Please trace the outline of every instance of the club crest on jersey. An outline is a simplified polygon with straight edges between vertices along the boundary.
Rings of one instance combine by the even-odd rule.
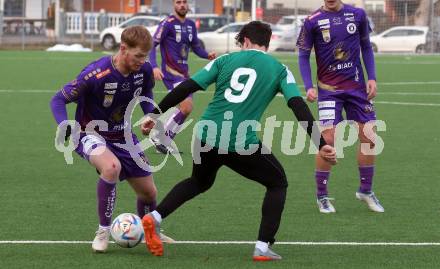
[[[328,29],[323,29],[321,30],[322,34],[322,35],[324,42],[329,43],[331,41],[330,30]]]
[[[103,105],[103,106],[107,108],[111,106],[113,102],[114,96],[113,94],[107,94],[104,96]]]
[[[350,34],[354,34],[356,32],[357,28],[355,23],[349,23],[347,26],[347,32]]]

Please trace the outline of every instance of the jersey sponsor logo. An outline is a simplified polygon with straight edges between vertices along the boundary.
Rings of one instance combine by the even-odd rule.
[[[357,28],[355,23],[349,23],[347,26],[347,32],[350,34],[354,34],[356,32]]]
[[[334,58],[337,60],[341,61],[345,61],[349,58],[350,54],[349,52],[344,50],[344,44],[345,43],[341,42],[339,43],[338,43],[333,52]]]
[[[340,17],[334,17],[332,20],[334,25],[338,25],[342,24],[342,21]]]
[[[322,29],[330,29],[330,25],[323,25],[318,28]]]
[[[359,80],[359,71],[357,67],[356,66],[355,75],[355,81],[358,82]]]
[[[103,103],[103,107],[107,108],[111,106],[113,102],[114,96],[114,94],[106,94],[104,97]]]
[[[353,17],[347,17],[346,16],[345,21],[351,22],[355,22],[355,18]]]
[[[138,86],[139,85],[143,84],[143,79],[139,79],[139,80],[134,81],[134,85]]]
[[[135,74],[134,77],[134,79],[141,78],[143,78],[143,73],[138,73],[140,74]]]
[[[109,69],[107,69],[101,72],[96,74],[96,78],[99,79],[100,79],[106,76],[111,73],[111,70]]]
[[[324,19],[322,20],[318,20],[318,24],[319,26],[327,24],[330,24],[330,20],[328,19]]]
[[[104,90],[104,93],[110,95],[114,95],[116,92],[116,90],[108,91],[110,90]]]
[[[329,43],[331,41],[330,30],[328,29],[323,29],[321,30],[322,34],[322,35],[324,42]]]
[[[331,71],[342,70],[348,69],[353,67],[353,63],[351,62],[347,62],[349,63],[345,63],[334,65],[330,65],[328,69],[329,70]]]
[[[118,83],[116,82],[114,83],[105,83],[104,85],[104,89],[108,90],[111,89],[117,89]]]
[[[187,59],[188,57],[188,52],[189,50],[185,44],[183,44],[180,52],[182,58]],[[182,61],[181,63],[183,63]]]
[[[325,109],[323,110],[319,110],[319,120],[330,120],[335,119],[335,110],[333,109]]]
[[[344,13],[344,16],[354,16],[354,13],[350,13],[346,12],[348,13]]]
[[[122,92],[127,91],[131,90],[130,89],[130,83],[128,82],[124,82],[126,83],[123,83],[121,90]]]
[[[321,108],[335,108],[336,106],[336,102],[334,101],[320,101],[322,102],[318,102],[318,107]]]
[[[181,26],[179,25],[174,25],[174,28],[177,30],[181,30]]]

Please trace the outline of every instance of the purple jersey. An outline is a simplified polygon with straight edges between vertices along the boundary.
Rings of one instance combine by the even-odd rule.
[[[316,59],[318,71],[318,89],[322,89],[331,91],[340,90],[365,90],[365,82],[360,57],[360,51],[363,40],[369,40],[369,35],[370,29],[366,14],[364,10],[344,4],[343,8],[337,12],[330,12],[326,11],[321,8],[308,17],[305,21],[298,39],[297,45],[300,49],[307,50],[315,49]]]
[[[189,77],[188,70],[188,56],[190,47],[198,57],[207,58],[208,54],[201,46],[197,36],[197,30],[194,22],[189,19],[185,19],[183,23],[173,15],[171,15],[162,21],[159,26],[154,35],[154,47],[160,45],[162,60],[162,70],[166,80],[172,80],[181,81]],[[157,67],[156,58],[156,52],[154,48],[150,53],[150,61],[153,67]]]
[[[108,132],[99,132],[105,139],[120,139],[123,135],[123,129],[130,123],[124,122],[124,117],[127,106],[132,99],[141,95],[152,98],[152,89],[154,86],[154,80],[150,63],[146,62],[138,72],[131,73],[127,76],[123,75],[114,67],[111,56],[106,56],[85,67],[76,79],[66,84],[60,92],[61,92],[67,102],[76,102],[77,104],[75,119],[81,126],[83,130],[90,121],[95,120],[101,120],[108,123]],[[150,108],[143,103],[142,106],[144,113],[148,113]]]

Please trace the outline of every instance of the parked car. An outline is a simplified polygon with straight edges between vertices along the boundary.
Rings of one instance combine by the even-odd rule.
[[[224,52],[231,51],[236,51],[240,49],[235,42],[235,38],[238,33],[241,29],[247,22],[239,22],[235,23],[231,23],[220,28],[215,31],[211,32],[205,32],[198,35],[203,47],[208,51]],[[295,50],[295,45],[294,41],[295,39],[293,33],[285,32],[273,25],[271,25],[272,29],[272,36],[269,48],[269,51],[290,50]]]
[[[379,34],[371,36],[370,39],[374,52],[412,52],[421,53],[425,52],[426,47],[427,35],[429,27],[425,26],[397,26],[386,30]]]
[[[290,15],[288,16],[282,16],[276,24],[277,27],[284,30],[289,30],[294,29],[296,30],[301,28],[304,22],[304,20],[309,16],[307,15],[298,15],[298,17],[297,17],[294,15]]]
[[[220,16],[216,14],[187,14],[187,17],[195,22],[198,32],[199,33],[205,32],[214,31],[227,24],[228,20],[227,16]],[[233,22],[232,18],[229,22]]]
[[[120,43],[121,39],[121,35],[123,31],[126,27],[137,25],[142,25],[146,27],[150,32],[150,33],[154,34],[159,24],[162,20],[162,18],[153,16],[135,16],[123,22],[116,26],[112,27],[105,28],[100,34],[100,41],[103,47],[108,50],[113,49],[116,45]]]

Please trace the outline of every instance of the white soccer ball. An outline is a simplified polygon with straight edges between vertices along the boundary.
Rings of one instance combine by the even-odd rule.
[[[130,213],[123,213],[118,216],[114,219],[110,229],[111,235],[116,243],[120,246],[126,248],[130,248],[134,247],[140,243],[144,237],[144,233],[142,224],[140,219],[137,215]]]

